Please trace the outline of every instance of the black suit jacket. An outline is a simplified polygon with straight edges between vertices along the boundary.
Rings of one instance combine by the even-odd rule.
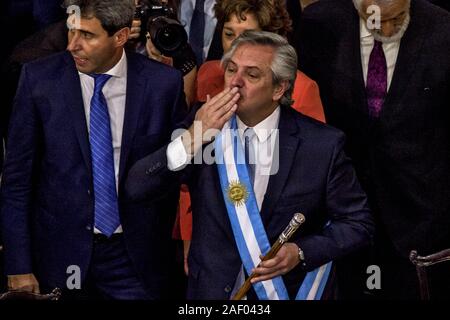
[[[283,277],[290,296],[294,298],[305,273],[331,260],[336,259],[368,244],[373,231],[372,219],[368,208],[365,194],[361,189],[349,160],[343,153],[344,135],[339,131],[300,114],[290,108],[282,107],[279,125],[280,164],[278,173],[270,177],[261,210],[261,217],[270,243],[274,243],[296,212],[301,212],[306,216],[306,221],[291,239],[303,249],[306,259],[306,266],[303,270],[298,266]],[[189,258],[188,299],[228,299],[241,266],[241,260],[235,242],[230,222],[226,210],[216,165],[199,164],[188,167],[189,184],[193,213],[193,230]],[[156,161],[152,155],[137,162],[130,172],[126,187],[132,198],[139,199],[144,198],[153,192],[155,186],[146,176],[145,171]],[[331,222],[329,226],[324,228],[327,221]]]
[[[447,10],[448,11],[450,11],[450,2],[447,0],[429,0],[430,2]]]
[[[353,158],[358,176],[369,197],[370,204],[381,221],[380,228],[386,228],[393,242],[402,255],[407,256],[410,249],[418,249],[423,253],[447,246],[450,240],[450,129],[450,14],[424,0],[416,0],[411,3],[411,22],[402,40],[390,88],[379,119],[371,120],[368,115],[364,81],[362,73],[359,31],[359,18],[351,0],[322,0],[306,8],[302,18],[301,34],[298,40],[299,67],[319,84],[327,122],[343,130],[348,138],[346,149],[349,156]]]
[[[42,286],[66,288],[67,266],[76,265],[80,267],[83,279],[86,275],[90,261],[93,243],[94,205],[90,150],[79,76],[72,57],[67,51],[24,65],[14,106],[8,138],[8,147],[1,189],[1,225],[5,248],[6,274],[35,273]],[[181,74],[176,70],[134,53],[127,53],[128,63],[126,102],[119,171],[119,204],[120,218],[127,250],[136,270],[145,283],[154,299],[168,295],[173,255],[171,244],[171,231],[177,206],[178,192],[177,184],[167,185],[171,172],[161,170],[166,161],[165,150],[173,129],[185,117],[185,102]],[[151,171],[153,182],[159,186],[151,196],[141,202],[132,202],[124,196],[124,182],[133,163],[149,153],[154,154],[157,161]]]

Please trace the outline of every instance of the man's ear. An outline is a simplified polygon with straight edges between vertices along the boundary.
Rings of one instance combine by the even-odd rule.
[[[126,45],[125,44],[128,40],[130,33],[130,28],[126,27],[124,27],[115,33],[114,35],[117,47]]]
[[[273,95],[273,101],[279,101],[286,91],[288,87],[288,82],[289,81],[285,80],[278,85],[274,88]]]

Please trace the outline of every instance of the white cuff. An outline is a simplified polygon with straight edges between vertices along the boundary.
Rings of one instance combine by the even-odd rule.
[[[168,145],[166,153],[168,164],[168,169],[172,171],[178,171],[182,169],[190,162],[191,158],[187,153],[183,144],[181,135],[174,140]]]

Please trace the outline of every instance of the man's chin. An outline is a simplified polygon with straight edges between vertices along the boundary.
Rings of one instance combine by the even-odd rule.
[[[388,37],[380,35],[379,33],[373,32],[372,34],[375,40],[384,43],[393,43],[399,41],[400,41],[404,34],[405,33],[400,31],[398,32],[392,36]]]
[[[384,43],[391,43],[400,41],[404,35],[409,25],[410,21],[410,15],[408,14],[404,21],[402,25],[394,35],[388,37],[384,36],[383,36],[376,30],[369,30],[370,32],[373,36],[375,40]]]
[[[81,59],[74,58],[74,60],[76,68],[79,72],[86,73],[92,73],[92,68],[89,63],[86,59],[81,60]]]

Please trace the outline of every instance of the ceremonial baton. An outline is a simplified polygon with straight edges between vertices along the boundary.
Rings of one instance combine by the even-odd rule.
[[[304,223],[305,219],[304,215],[301,213],[295,213],[288,226],[285,229],[280,235],[278,239],[272,246],[268,253],[260,261],[265,261],[270,259],[274,257],[280,249],[285,242],[287,242],[299,227],[300,225]],[[246,280],[232,299],[233,300],[241,300],[245,296],[247,292],[251,287],[251,279],[255,277],[257,274],[253,272]]]

